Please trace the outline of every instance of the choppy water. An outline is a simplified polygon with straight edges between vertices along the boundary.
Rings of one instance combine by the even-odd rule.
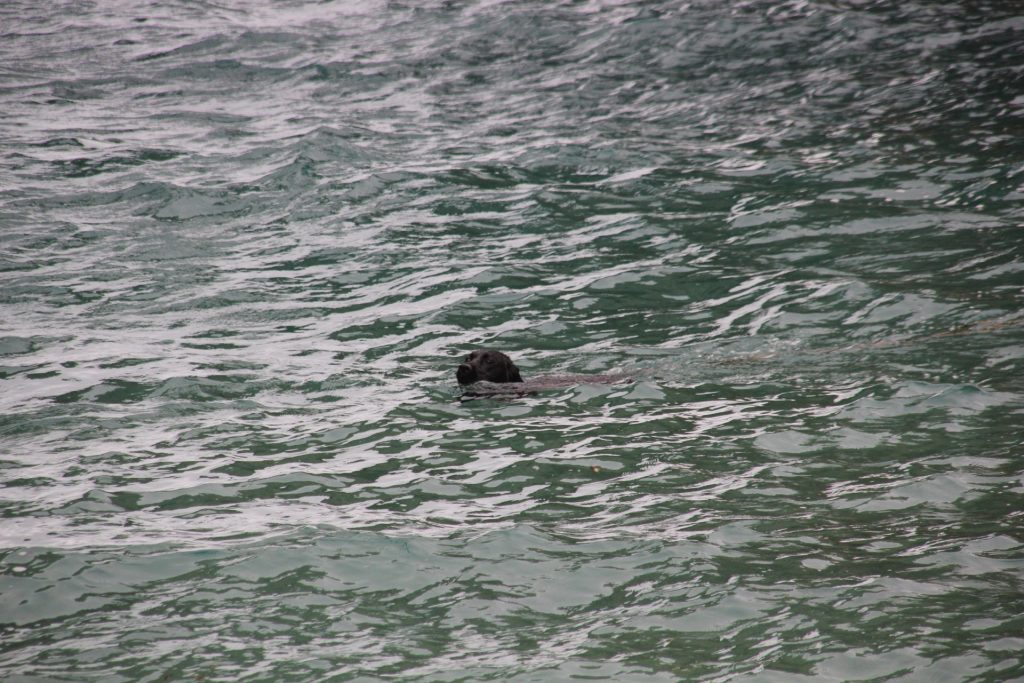
[[[0,13],[0,677],[6,681],[377,681],[748,680],[999,681],[1024,679],[1024,55],[1019,4],[962,0],[954,3],[776,2],[618,3],[614,2],[4,3]],[[633,384],[560,386],[528,396],[459,400],[455,360],[480,344],[507,350],[526,374],[630,373]]]

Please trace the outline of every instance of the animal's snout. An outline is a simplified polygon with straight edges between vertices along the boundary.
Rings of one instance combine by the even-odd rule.
[[[464,363],[459,365],[456,372],[456,377],[459,384],[471,384],[477,381],[477,374],[474,368],[467,364]]]

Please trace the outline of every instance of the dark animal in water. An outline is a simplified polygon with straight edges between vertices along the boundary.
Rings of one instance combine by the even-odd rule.
[[[467,385],[482,381],[497,383],[519,383],[523,382],[520,372],[508,356],[501,352],[491,349],[482,349],[471,352],[457,368],[456,377],[460,385]]]
[[[572,386],[580,384],[612,384],[633,381],[627,375],[550,375],[524,381],[518,369],[507,355],[494,349],[481,349],[470,352],[456,370],[456,379],[460,385],[466,386],[481,382],[499,385],[515,385],[506,387],[493,387],[489,391],[473,393],[529,393],[537,390]]]

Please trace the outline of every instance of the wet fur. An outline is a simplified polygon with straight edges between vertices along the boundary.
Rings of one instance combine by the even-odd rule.
[[[456,380],[464,387],[481,382],[489,383],[493,385],[514,385],[512,386],[492,386],[485,393],[505,394],[530,393],[537,390],[566,387],[582,384],[613,384],[633,381],[627,375],[556,375],[542,376],[528,381],[524,381],[519,370],[507,355],[494,349],[478,349],[467,355],[456,371]]]
[[[523,383],[522,378],[518,369],[507,355],[494,349],[481,349],[471,352],[457,368],[456,377],[459,384],[464,386],[483,381],[495,383]]]

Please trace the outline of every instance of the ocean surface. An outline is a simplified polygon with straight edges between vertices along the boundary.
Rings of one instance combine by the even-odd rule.
[[[545,1],[111,2],[4,3],[0,8],[0,681],[23,682],[318,681],[641,681],[1019,681],[1024,679],[1024,19],[1020,2],[826,0],[687,2]],[[505,350],[526,376],[627,374],[630,383],[556,382],[531,394],[463,395],[453,376],[459,359],[479,346]]]

